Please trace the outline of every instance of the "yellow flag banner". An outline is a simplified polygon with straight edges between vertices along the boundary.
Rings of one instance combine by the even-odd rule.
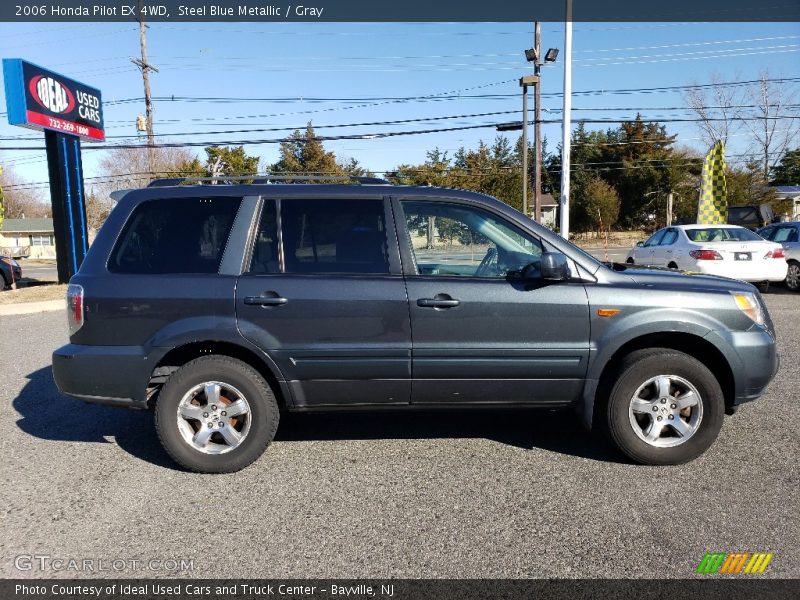
[[[725,171],[726,165],[724,155],[724,145],[723,141],[718,141],[709,151],[704,160],[701,178],[701,185],[697,217],[697,224],[721,224],[727,221],[727,191]]]

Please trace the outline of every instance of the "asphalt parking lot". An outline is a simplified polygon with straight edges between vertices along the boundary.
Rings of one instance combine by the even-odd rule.
[[[3,318],[0,441],[3,457],[0,505],[2,577],[98,576],[97,572],[19,570],[17,557],[28,554],[79,560],[193,560],[192,571],[126,569],[98,574],[111,576],[278,577],[472,577],[691,577],[705,552],[774,552],[766,577],[800,577],[800,474],[797,425],[800,414],[800,296],[782,293],[765,296],[780,337],[781,370],[765,397],[727,418],[718,441],[706,455],[686,466],[663,468],[635,466],[582,430],[570,414],[542,412],[500,412],[292,416],[281,422],[276,443],[254,465],[238,474],[219,476],[189,474],[176,469],[158,445],[150,414],[89,405],[58,395],[50,373],[50,352],[67,339],[64,311]]]

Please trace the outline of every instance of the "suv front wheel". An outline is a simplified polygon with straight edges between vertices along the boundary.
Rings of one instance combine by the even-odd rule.
[[[155,410],[155,422],[157,433],[166,451],[179,465],[191,471],[207,473],[227,473],[237,471],[249,465],[259,457],[273,439],[279,422],[279,409],[273,393],[261,375],[247,364],[232,358],[220,356],[208,356],[193,360],[176,371],[165,384],[159,395]]]
[[[653,465],[671,465],[685,463],[699,456],[711,446],[720,431],[725,408],[723,394],[717,380],[708,368],[696,359],[682,352],[665,348],[657,348],[630,353],[623,361],[610,394],[607,410],[607,425],[612,440],[621,451],[637,462]]]

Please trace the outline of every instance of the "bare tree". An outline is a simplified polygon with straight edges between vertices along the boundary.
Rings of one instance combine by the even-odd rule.
[[[11,168],[5,167],[0,174],[0,186],[3,190],[4,215],[6,219],[12,219],[25,217],[30,218],[38,218],[50,216],[49,190],[48,186],[39,186],[28,181],[22,177]]]
[[[100,161],[97,177],[87,184],[91,184],[98,197],[108,197],[111,192],[117,190],[138,188],[147,186],[151,179],[149,165],[148,152],[147,148],[120,148],[108,150]],[[156,148],[153,153],[153,172],[155,176],[167,176],[180,171],[195,161],[196,157],[188,148]]]
[[[711,77],[710,85],[701,86],[697,82],[693,82],[694,87],[690,87],[683,97],[689,107],[699,117],[698,126],[705,146],[710,147],[720,140],[727,144],[728,138],[739,130],[742,123],[736,119],[737,111],[741,103],[742,93],[740,87],[736,86],[725,85],[720,75],[714,72]]]
[[[752,152],[758,157],[764,181],[768,181],[771,169],[778,164],[789,146],[794,140],[800,127],[800,119],[796,114],[797,89],[783,82],[772,80],[768,70],[763,70],[760,75],[758,84],[747,88],[744,105],[752,105],[752,109],[743,107],[736,112],[753,136]]]

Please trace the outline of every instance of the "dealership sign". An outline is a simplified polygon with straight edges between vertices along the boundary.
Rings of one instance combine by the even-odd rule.
[[[92,141],[103,141],[105,137],[103,122],[101,91],[20,59],[3,59],[3,67],[8,118],[9,123],[40,130],[45,129],[76,136]]]

